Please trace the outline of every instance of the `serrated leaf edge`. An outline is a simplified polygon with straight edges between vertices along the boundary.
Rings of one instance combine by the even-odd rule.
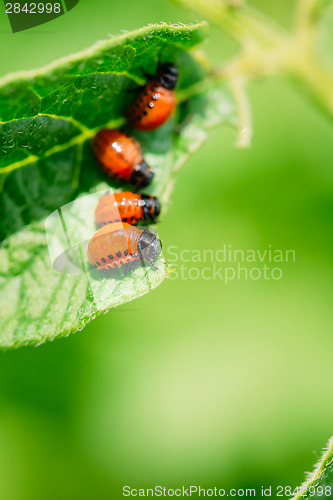
[[[302,484],[300,493],[295,496],[290,500],[298,500],[304,498],[308,491],[311,486],[315,484],[316,481],[320,480],[322,476],[325,472],[327,467],[333,463],[333,436],[329,441],[327,447],[324,451],[323,455],[315,466],[315,469],[313,473],[308,473],[305,482]]]
[[[151,24],[133,31],[125,32],[119,35],[113,36],[106,40],[102,40],[95,43],[88,48],[73,54],[58,59],[40,68],[33,70],[22,71],[10,73],[0,78],[0,86],[6,85],[14,80],[21,80],[30,79],[48,72],[50,72],[68,63],[74,62],[83,58],[87,58],[94,55],[95,51],[105,49],[117,42],[121,43],[128,38],[132,38],[150,31],[153,29],[167,28],[171,29],[179,30],[191,28],[201,28],[205,31],[208,31],[208,23],[204,21],[196,24],[187,24],[177,23],[173,24],[165,23]]]

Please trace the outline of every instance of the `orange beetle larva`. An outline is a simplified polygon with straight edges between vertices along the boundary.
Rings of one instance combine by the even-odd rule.
[[[178,69],[173,63],[159,63],[156,74],[150,77],[150,80],[140,92],[134,101],[129,107],[126,114],[127,122],[134,128],[143,131],[148,131],[153,130],[161,126],[171,117],[175,110],[177,102],[174,90],[178,80]]]
[[[95,218],[96,224],[100,227],[104,225],[116,222],[127,222],[132,225],[137,225],[140,221],[150,222],[154,222],[160,213],[160,204],[157,198],[152,196],[129,192],[118,192],[120,193],[107,194],[100,199],[95,211]]]
[[[156,268],[155,262],[161,252],[162,245],[160,240],[148,230],[139,228],[125,223],[119,223],[107,224],[98,230],[88,244],[88,258],[92,266],[105,271],[121,271],[125,273],[129,272],[136,264],[147,262]]]
[[[102,129],[96,135],[93,140],[92,144],[95,155],[102,168],[109,176],[129,183],[139,188],[148,186],[153,179],[154,174],[148,164],[144,161],[141,147],[137,140],[125,133],[116,129]]]

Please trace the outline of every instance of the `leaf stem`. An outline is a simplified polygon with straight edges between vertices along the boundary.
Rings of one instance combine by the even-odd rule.
[[[224,67],[220,68],[222,69],[216,71],[212,74],[188,87],[177,92],[177,100],[179,104],[180,104],[204,92],[221,83],[227,79],[227,74]]]

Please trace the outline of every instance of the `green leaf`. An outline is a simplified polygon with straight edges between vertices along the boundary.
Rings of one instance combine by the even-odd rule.
[[[333,494],[333,437],[329,443],[322,457],[316,466],[314,473],[310,474],[305,483],[298,490],[298,494],[292,500],[327,498],[332,498]]]
[[[154,25],[98,43],[81,53],[54,63],[40,70],[11,75],[0,80],[0,240],[4,240],[0,248],[0,347],[6,348],[39,343],[82,329],[89,320],[115,306],[136,298],[157,286],[171,272],[161,258],[157,269],[138,269],[122,280],[94,278],[90,275],[58,273],[52,266],[45,231],[45,221],[52,212],[76,200],[65,223],[68,236],[72,238],[70,228],[82,227],[92,235],[94,231],[94,207],[91,202],[79,203],[83,196],[111,188],[131,189],[112,182],[104,176],[96,164],[91,151],[91,140],[100,127],[117,127],[124,124],[124,112],[132,95],[125,91],[144,83],[141,67],[154,71],[162,54],[163,59],[175,62],[181,70],[178,91],[179,106],[173,119],[155,132],[136,134],[143,146],[146,160],[152,165],[156,174],[154,181],[147,191],[160,197],[165,212],[176,172],[190,154],[206,139],[209,128],[223,121],[233,124],[237,122],[235,107],[232,97],[217,79],[207,74],[190,50],[205,38],[207,29],[206,24],[189,25]]]

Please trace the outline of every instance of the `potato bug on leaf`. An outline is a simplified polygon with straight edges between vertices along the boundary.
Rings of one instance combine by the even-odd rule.
[[[139,264],[144,265],[144,261],[156,268],[155,262],[161,252],[162,245],[160,240],[152,233],[146,229],[142,229],[125,223],[112,223],[104,226],[98,230],[88,244],[87,256],[92,266],[103,271],[108,271],[126,274]]]
[[[156,74],[152,75],[145,73],[145,76],[150,80],[141,90],[136,98],[127,109],[126,118],[130,126],[141,131],[149,131],[157,128],[164,124],[173,114],[176,108],[177,101],[174,88],[175,89],[178,79],[178,69],[174,64],[167,62],[163,64],[159,63]]]
[[[93,150],[97,159],[103,170],[111,177],[130,183],[139,188],[148,186],[153,179],[154,175],[150,167],[144,160],[141,147],[137,140],[129,135],[117,129],[101,129],[96,135],[92,142]]]
[[[136,225],[140,222],[153,223],[159,215],[161,209],[160,204],[157,198],[153,196],[129,192],[120,192],[115,194],[110,193],[103,196],[99,201],[95,211],[95,220],[98,227],[115,222],[126,222],[132,225]]]

